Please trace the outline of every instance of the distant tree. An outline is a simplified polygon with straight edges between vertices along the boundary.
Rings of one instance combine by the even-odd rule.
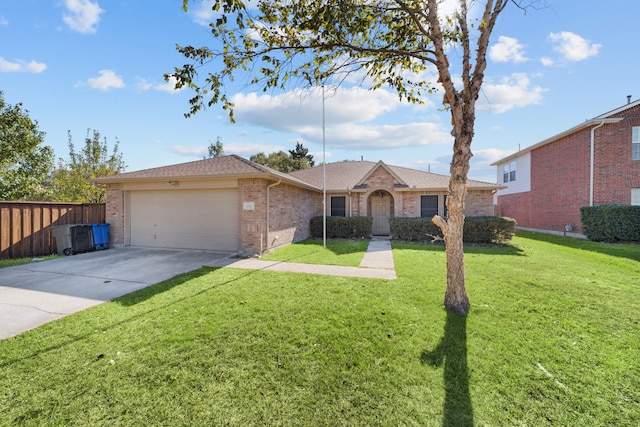
[[[293,163],[290,154],[283,151],[273,152],[267,156],[262,152],[257,154],[250,157],[250,160],[263,165],[279,171],[287,173],[293,171]]]
[[[221,143],[220,137],[218,137],[215,144],[211,143],[208,147],[208,157],[204,157],[207,158],[213,158],[220,157],[224,155],[224,151],[222,141]]]
[[[315,166],[315,163],[312,155],[308,154],[308,149],[304,147],[301,143],[297,142],[294,150],[289,150],[293,165],[294,169],[292,170],[300,170]]]
[[[102,140],[99,132],[88,129],[84,145],[80,151],[76,152],[70,130],[68,134],[69,160],[59,159],[59,167],[53,172],[52,189],[52,198],[56,201],[91,203],[104,203],[106,198],[106,191],[104,187],[87,181],[92,178],[114,175],[123,172],[126,166],[119,151],[119,142],[116,140],[112,153],[108,154],[108,146],[106,138]]]
[[[283,151],[275,152],[272,153],[267,156],[262,152],[251,156],[250,160],[254,162],[285,173],[308,168],[314,166],[313,156],[308,154],[308,150],[302,144],[298,142],[294,150],[288,150],[288,153]]]
[[[38,122],[30,118],[27,110],[23,110],[21,102],[13,106],[5,103],[2,90],[0,93],[0,200],[41,200],[47,198],[47,189],[43,184],[51,172],[54,166],[54,153],[51,147],[43,145],[45,133],[38,129]]]

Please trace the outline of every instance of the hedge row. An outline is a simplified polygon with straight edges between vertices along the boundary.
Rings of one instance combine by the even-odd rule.
[[[339,238],[352,239],[369,238],[372,233],[373,217],[326,217],[327,238]],[[323,216],[311,218],[310,227],[311,238],[323,238]]]
[[[592,241],[613,242],[640,242],[640,206],[615,206],[608,205],[604,206],[594,206],[582,207],[580,211],[584,234]]]
[[[465,243],[483,243],[504,244],[509,243],[515,233],[515,229],[516,221],[510,218],[490,216],[484,216],[482,217],[467,217],[465,221],[463,238]],[[409,241],[431,241],[435,238],[442,238],[443,235],[440,229],[432,222],[430,218],[408,218],[404,217],[400,218],[390,218],[391,233],[394,239]]]

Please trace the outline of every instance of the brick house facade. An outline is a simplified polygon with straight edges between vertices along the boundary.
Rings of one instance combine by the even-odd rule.
[[[558,232],[569,231],[582,235],[582,225],[580,219],[580,207],[594,205],[621,205],[640,204],[640,99],[587,121],[564,132],[493,163],[497,168],[498,181],[507,187],[498,192],[498,204],[502,215],[516,219],[519,227]]]
[[[107,187],[106,222],[110,224],[110,243],[117,245],[129,245],[235,251],[243,255],[261,254],[274,248],[309,238],[311,218],[322,215],[324,205],[328,216],[374,216],[374,234],[389,234],[388,219],[395,216],[410,217],[446,215],[447,176],[387,165],[382,162],[339,162],[285,174],[233,155],[111,176],[95,179]],[[470,180],[465,212],[470,216],[494,215],[494,193],[501,187],[495,184]],[[323,195],[326,191],[326,199],[323,205]]]

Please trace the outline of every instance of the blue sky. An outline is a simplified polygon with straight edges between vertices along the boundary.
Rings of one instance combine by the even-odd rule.
[[[149,1],[89,0],[5,0],[0,3],[0,89],[9,104],[21,103],[46,134],[45,143],[53,147],[57,158],[68,158],[67,131],[71,130],[76,147],[83,142],[87,129],[98,130],[112,147],[117,138],[129,171],[201,159],[208,145],[220,137],[226,154],[250,155],[292,149],[298,141],[305,145],[319,162],[322,158],[322,91],[261,92],[259,88],[228,89],[236,105],[236,124],[231,124],[226,113],[216,106],[187,119],[189,91],[174,91],[162,76],[185,62],[175,49],[175,44],[210,45],[214,43],[206,26],[212,17],[206,1],[192,3],[188,14],[182,11],[182,0]],[[583,1],[545,0],[526,12],[510,6],[500,19],[492,37],[492,46],[482,94],[479,99],[470,178],[496,182],[494,161],[626,103],[628,94],[635,100],[640,98],[638,79],[640,67],[636,32],[640,3],[636,0]],[[442,93],[431,95],[421,107],[400,102],[391,90],[370,91],[347,85],[325,97],[326,151],[327,162],[362,159],[447,174],[451,155],[450,114],[440,111]]]

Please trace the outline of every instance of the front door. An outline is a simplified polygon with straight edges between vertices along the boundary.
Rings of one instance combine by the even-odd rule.
[[[390,235],[390,229],[389,221],[390,213],[390,196],[387,192],[384,197],[380,197],[375,193],[371,198],[371,202],[373,221],[373,229],[372,231],[373,235]]]

